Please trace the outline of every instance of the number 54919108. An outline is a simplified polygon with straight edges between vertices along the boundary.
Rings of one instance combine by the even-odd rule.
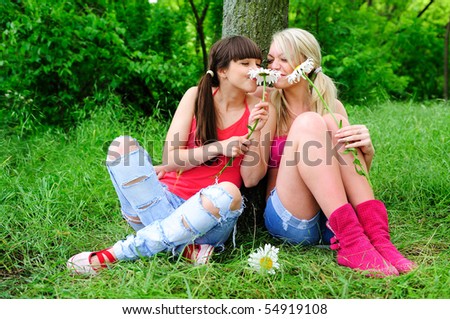
[[[265,314],[291,314],[293,315],[298,314],[308,315],[327,314],[327,304],[288,304],[280,303],[282,304],[275,303],[277,304],[265,304]]]

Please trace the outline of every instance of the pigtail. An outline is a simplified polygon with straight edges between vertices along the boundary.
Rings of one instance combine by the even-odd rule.
[[[198,84],[198,92],[194,112],[196,119],[197,126],[196,127],[195,138],[197,145],[202,145],[213,142],[217,140],[216,119],[216,114],[214,106],[214,101],[212,91],[214,78],[215,74],[212,70],[208,70],[206,74],[201,78]]]

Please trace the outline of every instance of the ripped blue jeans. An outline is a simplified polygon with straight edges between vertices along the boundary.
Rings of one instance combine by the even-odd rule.
[[[243,210],[243,203],[239,210],[230,210],[232,196],[219,185],[212,185],[200,190],[197,194],[187,200],[183,199],[169,191],[166,186],[159,181],[149,155],[140,145],[138,149],[130,152],[113,161],[107,161],[107,167],[120,202],[123,216],[133,228],[137,231],[135,235],[130,235],[124,240],[118,242],[113,246],[114,252],[118,259],[135,259],[141,256],[151,256],[161,251],[181,251],[188,243],[207,244],[215,246],[222,246],[229,237],[235,226],[238,218]],[[220,218],[216,217],[204,208],[201,203],[201,194],[209,199],[219,210]],[[133,222],[138,219],[142,222],[140,223]]]
[[[266,205],[264,216],[265,226],[271,235],[293,244],[310,245],[316,245],[320,244],[329,245],[331,238],[335,235],[326,226],[327,218],[321,210],[310,220],[305,220],[299,219],[292,215],[282,204],[275,187],[271,192]]]

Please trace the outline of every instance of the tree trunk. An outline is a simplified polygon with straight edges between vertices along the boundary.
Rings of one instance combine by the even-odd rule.
[[[267,54],[269,49],[272,34],[287,27],[288,25],[288,14],[289,0],[224,0],[223,9],[223,14],[222,37],[233,35],[244,35],[255,41],[260,47],[263,52],[264,58]]]
[[[444,43],[444,97],[445,101],[448,101],[448,97],[449,79],[449,43],[450,25],[450,21],[449,21],[446,26],[445,40]]]
[[[237,35],[243,35],[248,37],[255,41],[261,49],[264,60],[269,50],[272,35],[276,32],[288,27],[288,14],[289,0],[224,0],[223,11],[222,37]],[[266,203],[265,198],[267,184],[265,177],[258,185],[252,188],[248,188],[242,187],[241,191],[246,200],[246,207],[239,221],[239,227],[243,227],[252,232],[255,238],[257,228],[262,228],[264,207]]]

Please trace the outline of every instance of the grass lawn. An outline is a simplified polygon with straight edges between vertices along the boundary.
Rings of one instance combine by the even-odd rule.
[[[386,278],[368,278],[336,263],[335,252],[324,248],[291,246],[274,239],[260,226],[255,229],[249,217],[239,220],[235,248],[229,240],[224,252],[215,255],[208,266],[194,267],[163,252],[154,257],[130,262],[121,262],[92,278],[74,277],[67,272],[65,266],[66,260],[75,253],[105,248],[132,232],[120,216],[117,197],[103,163],[108,145],[117,135],[130,134],[137,138],[156,160],[160,159],[167,124],[160,120],[136,118],[112,106],[105,106],[69,130],[39,127],[35,128],[29,123],[18,125],[8,121],[8,115],[2,114],[6,125],[0,125],[0,215],[1,219],[0,274],[0,298],[222,298],[309,298],[450,298],[450,184],[449,169],[450,161],[449,106],[442,103],[431,102],[424,105],[417,103],[386,103],[368,108],[348,107],[351,123],[364,123],[369,127],[376,152],[371,172],[371,178],[377,197],[384,201],[389,210],[392,240],[403,253],[419,265],[418,269],[409,274]],[[247,258],[252,251],[267,242],[280,247],[279,260],[282,268],[274,275],[260,275],[248,267]]]

